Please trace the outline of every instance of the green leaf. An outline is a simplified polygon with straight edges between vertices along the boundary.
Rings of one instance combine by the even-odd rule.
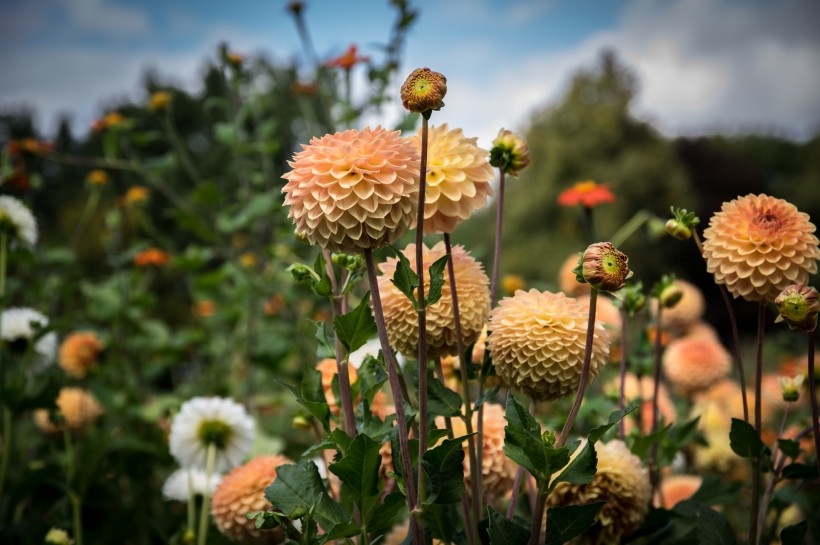
[[[337,316],[333,319],[333,323],[336,334],[349,353],[358,349],[377,333],[376,324],[371,312],[368,292],[362,299],[358,306],[348,313],[341,316]]]
[[[353,518],[339,505],[332,500],[327,494],[317,468],[313,461],[304,460],[295,464],[288,464],[277,467],[277,478],[265,490],[265,498],[286,514],[294,513],[297,509],[304,510],[315,504],[317,505],[315,516],[321,525],[326,528],[332,528],[337,524],[348,522]]]
[[[429,269],[430,283],[429,293],[425,297],[426,306],[430,306],[438,302],[442,294],[442,289],[444,282],[444,270],[447,265],[448,260],[450,256],[447,254],[434,262]]]
[[[803,545],[805,542],[805,538],[808,527],[808,522],[805,520],[797,524],[786,527],[780,533],[780,538],[782,545]]]
[[[782,478],[786,479],[797,480],[803,479],[808,480],[817,479],[818,477],[816,466],[799,463],[793,463],[783,468]]]
[[[540,425],[516,399],[512,393],[508,391],[505,414],[505,418],[508,423],[505,427],[505,436],[504,453],[512,460],[523,467],[540,482],[546,481],[549,477],[546,473],[546,463],[547,459],[546,446],[541,437]]]
[[[470,436],[466,435],[458,438],[445,440],[439,445],[429,450],[423,454],[422,463],[430,482],[429,494],[425,504],[450,504],[460,501],[465,492],[463,470],[464,451],[462,443]]]
[[[497,394],[500,389],[501,385],[496,385],[486,391],[476,399],[473,409],[475,413],[481,406],[489,400],[493,399]]]
[[[321,384],[321,375],[313,368],[307,368],[304,373],[302,382],[299,388],[281,381],[275,381],[284,386],[292,392],[300,404],[312,415],[320,421],[326,431],[330,431],[330,410],[325,398]]]
[[[530,534],[530,528],[525,525],[519,518],[509,520],[491,506],[487,506],[489,518],[489,526],[488,530],[490,541],[490,545],[528,545]]]
[[[799,458],[800,453],[800,446],[798,441],[787,439],[778,439],[778,444],[781,451],[787,456],[793,459]]]
[[[411,301],[415,309],[419,310],[419,304],[416,298],[415,291],[419,284],[419,276],[412,268],[409,261],[403,253],[391,246],[399,260],[391,282]]]
[[[360,534],[361,531],[359,525],[353,520],[347,520],[349,521],[340,522],[336,524],[324,535],[325,541],[334,541],[339,539],[352,537]]]
[[[702,483],[698,489],[689,499],[681,501],[672,508],[675,513],[684,517],[694,517],[699,511],[701,505],[709,505],[734,502],[736,499],[737,492],[740,488],[740,484],[732,484],[726,483],[714,476],[708,475],[703,478]]]
[[[380,444],[364,434],[358,434],[351,442],[347,451],[338,462],[329,465],[329,470],[339,477],[348,492],[359,506],[363,505],[367,499],[378,495],[379,471],[381,460],[379,453]]]
[[[697,528],[698,542],[701,545],[733,545],[737,542],[734,533],[725,515],[703,504],[700,508]]]
[[[638,408],[639,406],[635,405],[621,410],[613,411],[609,416],[607,424],[602,425],[594,428],[589,432],[588,439],[591,443],[595,443],[603,437],[603,435],[623,418]]]
[[[460,395],[446,387],[438,380],[434,377],[432,371],[428,369],[428,382],[427,386],[428,398],[428,410],[430,414],[450,417],[457,416],[461,414],[462,399]]]
[[[730,447],[738,456],[746,458],[754,458],[761,455],[765,446],[758,433],[752,425],[747,422],[733,417],[731,421],[730,442]]]
[[[423,520],[425,533],[429,533],[431,538],[448,543],[453,543],[456,529],[456,524],[453,522],[459,518],[454,505],[429,504],[424,506],[423,515]]]
[[[317,256],[314,262],[313,270],[319,280],[313,283],[312,288],[318,295],[325,297],[332,297],[333,295],[332,285],[329,277],[327,273],[326,266],[323,253],[320,252]]]
[[[545,543],[547,545],[560,545],[582,534],[595,522],[597,514],[607,502],[603,501],[584,505],[570,505],[550,508],[547,514],[548,522]]]
[[[369,533],[376,536],[384,534],[394,527],[402,514],[406,509],[407,503],[405,497],[399,492],[394,492],[386,497],[382,504],[378,505],[370,514],[367,521],[367,529]]]
[[[557,477],[550,482],[549,491],[553,490],[556,485],[562,482],[568,482],[576,484],[587,484],[593,482],[597,467],[597,456],[593,442],[587,441],[582,448],[581,452],[575,457]]]

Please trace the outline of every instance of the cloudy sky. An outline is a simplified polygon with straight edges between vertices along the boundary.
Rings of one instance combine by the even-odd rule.
[[[559,97],[576,70],[593,64],[602,48],[614,48],[640,79],[640,93],[634,112],[670,135],[748,131],[774,133],[802,140],[820,129],[820,1],[806,0],[411,0],[421,16],[409,35],[403,73],[425,65],[448,76],[447,106],[434,120],[461,127],[486,147],[500,127],[522,129],[531,110]],[[233,50],[251,54],[259,52],[284,62],[302,55],[298,36],[282,0],[141,0],[0,0],[0,109],[26,104],[36,108],[41,130],[52,130],[60,112],[71,113],[75,131],[85,132],[93,118],[120,99],[143,100],[139,84],[145,69],[154,69],[174,83],[193,87],[207,57],[214,55],[217,44],[227,40]],[[305,15],[319,55],[326,59],[339,54],[351,43],[357,43],[362,53],[376,57],[381,54],[374,44],[386,41],[393,15],[386,0],[308,0]],[[383,124],[395,122],[387,111]]]

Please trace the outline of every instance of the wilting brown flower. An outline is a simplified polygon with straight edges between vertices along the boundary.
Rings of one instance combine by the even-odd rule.
[[[702,293],[699,288],[687,281],[680,279],[675,279],[672,285],[681,290],[683,294],[677,304],[670,308],[664,308],[662,317],[663,325],[677,331],[685,331],[701,319],[705,308],[705,301]],[[650,303],[650,310],[653,317],[657,317],[657,301],[653,298]]]
[[[497,373],[506,384],[521,389],[535,399],[542,400],[556,399],[575,392],[578,386],[583,365],[588,317],[588,313],[583,304],[561,293],[555,294],[534,290],[520,291],[510,298],[504,298],[491,313],[489,325],[490,332],[488,345]],[[595,327],[590,366],[590,378],[596,376],[605,364],[609,351],[609,336],[599,321]]]
[[[139,267],[147,267],[152,266],[159,267],[167,264],[170,259],[170,255],[166,252],[157,248],[150,248],[136,254],[133,259],[134,264]]]
[[[214,492],[212,499],[211,512],[217,527],[222,534],[234,541],[258,543],[281,543],[284,537],[281,529],[264,530],[256,528],[254,520],[248,520],[245,513],[265,510],[271,505],[264,496],[264,489],[277,478],[276,468],[293,462],[282,455],[263,455],[254,458],[243,465],[236,467],[224,476]]]
[[[105,410],[93,394],[81,388],[75,387],[64,387],[60,391],[55,402],[57,406],[57,413],[63,422],[52,422],[47,409],[37,409],[34,413],[35,424],[43,431],[49,433],[56,433],[62,431],[64,426],[73,431],[82,431],[92,424]]]
[[[589,295],[591,291],[590,284],[578,282],[574,269],[578,266],[579,258],[579,253],[573,253],[565,259],[560,268],[558,276],[558,284],[562,292],[571,297],[579,297],[583,295]]]
[[[713,274],[716,282],[725,285],[732,295],[751,301],[773,301],[782,290],[791,284],[806,283],[809,275],[817,272],[817,262],[820,256],[815,228],[807,214],[798,211],[796,207],[786,201],[765,195],[750,195],[724,203],[720,211],[711,218],[709,228],[704,231],[703,254],[707,261],[707,270]]]
[[[671,509],[680,502],[689,499],[700,487],[702,483],[702,477],[697,475],[671,475],[664,477],[660,486],[660,498],[656,497],[655,501],[656,507],[661,507],[667,509]]]
[[[794,284],[787,287],[776,297],[775,301],[779,314],[776,322],[785,321],[792,331],[801,332],[812,332],[816,329],[820,310],[820,302],[818,292],[815,288],[801,284]]]
[[[59,365],[70,375],[76,378],[84,378],[89,370],[97,367],[97,357],[104,347],[96,333],[89,331],[75,332],[66,337],[59,349]]]
[[[582,255],[582,274],[585,281],[592,287],[599,290],[612,292],[620,289],[624,286],[626,281],[632,274],[629,268],[627,256],[609,242],[598,242],[590,245]]]
[[[282,176],[288,181],[281,191],[285,194],[285,204],[290,206],[289,216],[296,226],[296,235],[332,251],[356,254],[365,249],[374,249],[393,242],[399,237],[415,218],[418,195],[419,156],[410,141],[401,138],[398,131],[389,131],[377,126],[377,129],[350,130],[313,139],[289,163],[292,170]]]
[[[493,193],[491,182],[494,176],[492,168],[487,160],[488,152],[476,145],[477,138],[468,138],[463,135],[462,129],[449,130],[446,123],[437,127],[430,127],[428,134],[428,155],[424,218],[424,230],[425,234],[444,233],[452,233],[458,224],[469,218],[474,211],[483,208]],[[421,154],[421,128],[418,133],[408,139],[414,143],[417,152]]]
[[[452,246],[451,258],[456,281],[463,342],[466,347],[476,341],[488,318],[490,305],[489,294],[489,280],[483,270],[482,264],[471,257],[462,246]],[[390,345],[407,357],[416,357],[418,349],[418,316],[411,302],[391,281],[398,263],[398,258],[391,258],[378,266],[380,271],[378,281]],[[445,279],[440,300],[426,308],[428,353],[431,358],[457,353],[454,315],[448,273],[445,268]],[[425,294],[429,293],[431,279],[428,270],[432,263],[445,255],[445,247],[442,241],[431,249],[423,247]],[[411,268],[415,270],[415,244],[410,244],[402,252],[411,262]]]
[[[492,144],[490,155],[490,164],[500,169],[511,176],[518,176],[521,170],[529,165],[530,161],[530,154],[529,149],[525,141],[519,136],[511,131],[505,129],[501,129]]]
[[[726,376],[731,371],[731,356],[717,338],[711,338],[707,336],[686,336],[672,341],[666,348],[662,360],[664,373],[669,382],[682,391],[687,393],[691,393],[708,388]]]
[[[631,534],[640,527],[649,509],[651,489],[648,471],[623,442],[618,440],[614,440],[605,444],[599,443],[595,446],[598,460],[596,473],[593,482],[580,485],[563,482],[558,484],[548,498],[547,503],[548,507],[571,505],[582,505],[599,501],[607,501],[597,515],[597,522],[587,534],[595,544],[611,544],[620,543],[622,538]],[[582,450],[580,446],[574,455]]]
[[[407,78],[401,88],[401,99],[404,108],[412,112],[423,113],[433,110],[438,110],[444,106],[443,99],[447,91],[446,80],[445,76],[428,68],[420,68],[413,71]]]

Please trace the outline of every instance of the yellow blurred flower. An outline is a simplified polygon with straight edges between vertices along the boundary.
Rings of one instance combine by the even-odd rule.
[[[86,179],[87,183],[93,186],[102,186],[107,184],[110,182],[110,178],[108,174],[105,170],[99,169],[94,169],[87,174]]]
[[[146,202],[150,198],[151,190],[143,186],[136,185],[129,188],[124,197],[124,204],[127,206],[139,204]]]
[[[520,275],[512,274],[507,274],[502,277],[501,282],[502,288],[506,293],[510,294],[514,294],[518,290],[524,290],[526,287],[526,283],[524,279]]]
[[[148,106],[147,106],[150,111],[159,111],[163,110],[169,106],[171,102],[172,98],[171,93],[164,91],[157,91],[150,96],[148,102]]]
[[[244,252],[239,256],[239,261],[242,266],[246,268],[253,268],[257,266],[258,262],[256,255],[251,252]]]

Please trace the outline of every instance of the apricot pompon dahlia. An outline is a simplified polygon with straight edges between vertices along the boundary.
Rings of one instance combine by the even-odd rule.
[[[73,333],[66,337],[59,349],[59,358],[58,363],[64,370],[68,374],[76,378],[84,378],[90,369],[96,368],[98,355],[103,350],[104,346],[97,334],[91,331],[83,331]]]

